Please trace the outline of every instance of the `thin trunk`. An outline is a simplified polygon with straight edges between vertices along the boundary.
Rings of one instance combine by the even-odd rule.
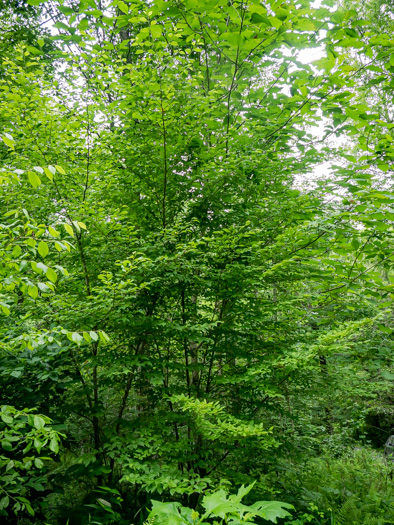
[[[329,434],[333,434],[333,426],[332,409],[331,405],[327,404],[324,409],[325,413],[325,417],[324,418],[327,431]],[[329,377],[328,366],[326,356],[320,354],[319,358],[321,373],[326,383],[329,381]]]

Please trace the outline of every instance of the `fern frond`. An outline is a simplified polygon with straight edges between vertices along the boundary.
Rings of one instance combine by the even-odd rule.
[[[378,518],[370,517],[366,517],[363,522],[362,525],[379,525],[380,522],[379,522]]]
[[[356,503],[354,498],[348,498],[339,510],[337,515],[336,520],[337,525],[351,525],[360,524],[362,518],[360,510],[357,508]]]

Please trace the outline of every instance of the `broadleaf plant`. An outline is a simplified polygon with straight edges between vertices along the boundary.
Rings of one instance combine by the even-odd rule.
[[[235,495],[229,495],[222,489],[203,497],[201,504],[203,510],[201,514],[187,507],[183,507],[180,503],[172,502],[165,503],[152,500],[152,508],[148,518],[153,520],[160,525],[202,525],[210,522],[206,520],[220,519],[214,521],[218,523],[234,524],[241,523],[255,523],[255,518],[262,518],[267,521],[277,523],[277,518],[284,518],[292,515],[285,509],[293,509],[292,505],[275,501],[258,501],[251,505],[245,505],[241,501],[248,493],[252,489],[254,484],[250,484],[248,487],[242,486]]]

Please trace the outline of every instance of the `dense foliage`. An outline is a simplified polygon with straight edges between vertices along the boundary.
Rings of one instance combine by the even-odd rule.
[[[393,317],[394,205],[393,168],[394,6],[385,0],[335,2],[300,0],[1,0],[0,71],[0,390],[1,394],[0,515],[1,523],[71,524],[203,523],[362,524],[394,524],[393,469],[381,453],[393,425]]]

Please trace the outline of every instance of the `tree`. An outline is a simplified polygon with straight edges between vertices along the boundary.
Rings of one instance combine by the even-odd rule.
[[[40,43],[32,50],[22,42],[5,60],[1,86],[3,138],[2,163],[15,182],[1,193],[7,229],[21,207],[28,213],[27,252],[17,255],[31,264],[19,266],[25,273],[4,291],[4,335],[11,329],[14,342],[40,330],[41,336],[7,356],[1,375],[5,403],[38,410],[61,425],[68,437],[58,478],[64,486],[81,485],[77,504],[92,503],[96,490],[119,491],[125,502],[121,521],[142,518],[150,498],[164,493],[195,509],[204,490],[215,490],[221,482],[240,484],[275,470],[289,450],[311,450],[311,437],[321,429],[331,435],[343,424],[348,406],[343,394],[350,387],[360,403],[351,420],[361,421],[366,397],[387,387],[387,380],[371,383],[361,393],[351,377],[354,372],[368,382],[373,375],[374,349],[391,329],[379,305],[391,289],[376,269],[390,270],[391,226],[386,204],[392,195],[378,187],[364,169],[365,160],[339,148],[340,164],[330,186],[303,193],[293,187],[294,176],[307,173],[333,152],[323,141],[336,134],[360,137],[372,127],[372,114],[357,102],[366,65],[353,63],[346,50],[371,57],[371,67],[380,59],[373,36],[362,34],[363,23],[352,9],[333,9],[330,2],[314,10],[306,0],[283,2],[162,1],[90,2],[33,2],[42,18],[52,18],[51,68],[47,68],[47,52]],[[313,67],[298,60],[299,50],[326,47],[326,55]],[[327,132],[321,144],[310,130],[325,115]],[[31,280],[33,274],[48,278],[40,287]],[[366,339],[367,358],[360,358],[359,345]],[[339,199],[330,203],[326,197],[340,189]],[[367,329],[383,326],[371,340]]]

